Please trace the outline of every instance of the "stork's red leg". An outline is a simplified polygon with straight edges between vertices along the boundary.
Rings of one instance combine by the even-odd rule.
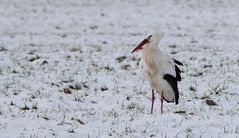
[[[151,111],[151,115],[153,112],[154,102],[155,98],[154,91],[152,88],[152,98]]]
[[[164,98],[163,93],[162,91],[161,100],[160,98],[161,104],[161,114],[163,114],[163,100]]]

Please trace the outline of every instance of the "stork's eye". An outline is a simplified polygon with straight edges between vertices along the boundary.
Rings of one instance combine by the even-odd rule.
[[[147,38],[150,39],[151,39],[152,35],[151,35]]]

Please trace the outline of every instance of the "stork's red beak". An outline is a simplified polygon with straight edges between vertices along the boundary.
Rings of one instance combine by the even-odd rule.
[[[149,40],[147,38],[145,39],[136,47],[134,49],[131,53],[135,52],[137,50],[142,48],[145,44],[149,42]]]

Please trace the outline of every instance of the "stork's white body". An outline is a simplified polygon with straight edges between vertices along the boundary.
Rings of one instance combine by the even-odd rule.
[[[153,45],[149,46],[145,46],[143,56],[140,61],[139,65],[142,70],[143,75],[145,78],[149,83],[152,89],[158,92],[162,97],[162,94],[167,101],[174,101],[175,97],[175,93],[169,83],[164,79],[164,75],[167,74],[169,74],[175,77],[176,77],[175,67],[174,62],[172,58],[162,53],[157,46],[158,45]]]
[[[151,113],[153,113],[153,109],[155,96],[154,95],[154,91],[157,91],[161,96],[161,113],[163,113],[163,100],[165,100],[168,102],[174,102],[175,100],[175,104],[178,104],[179,95],[177,83],[179,81],[181,81],[180,70],[176,65],[183,65],[182,63],[164,54],[159,50],[158,46],[160,39],[160,35],[157,33],[153,33],[146,38],[136,47],[134,49],[131,53],[132,53],[141,48],[144,47],[143,49],[144,51],[143,56],[140,61],[140,66],[142,70],[142,72],[145,78],[149,83],[152,89],[152,98]]]

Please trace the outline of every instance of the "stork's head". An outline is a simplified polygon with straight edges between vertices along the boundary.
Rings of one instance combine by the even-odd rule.
[[[147,36],[139,45],[135,47],[133,51],[130,53],[132,53],[138,50],[139,49],[143,48],[144,47],[153,46],[157,46],[160,40],[160,34],[156,32],[157,33],[153,33]]]

